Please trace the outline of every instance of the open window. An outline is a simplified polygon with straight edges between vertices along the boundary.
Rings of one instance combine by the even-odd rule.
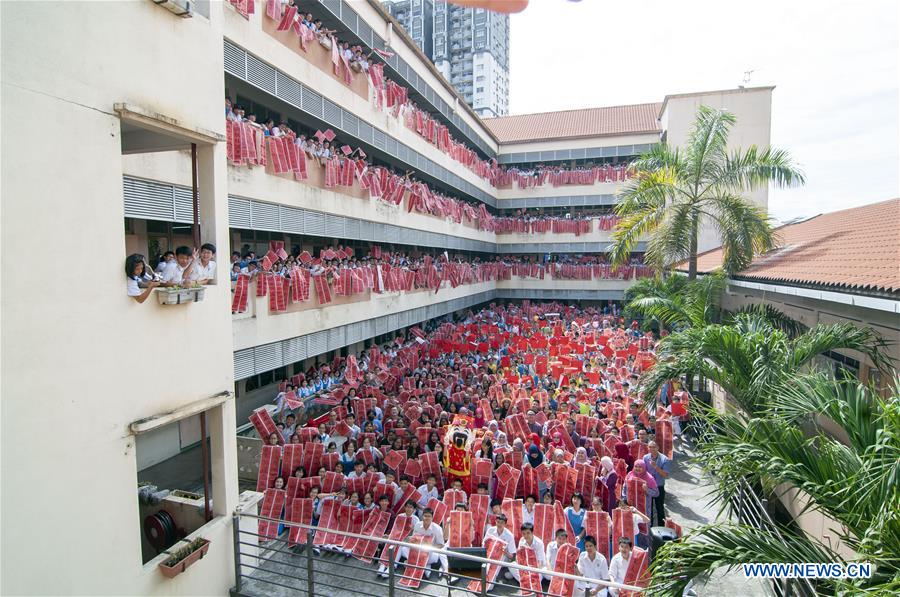
[[[232,395],[226,392],[167,413],[132,423],[130,429],[135,436],[135,452],[137,473],[138,525],[141,543],[142,561],[146,564],[161,554],[170,552],[174,546],[218,516],[225,515],[226,476],[222,467],[227,436],[235,431],[223,426],[225,405]]]
[[[179,126],[175,120],[128,104],[116,104],[115,108],[120,117],[123,166],[126,173],[123,179],[126,253],[124,258],[127,295],[142,303],[148,299],[162,305],[186,304],[203,300],[205,286],[216,283],[223,272],[218,271],[216,259],[214,175],[214,145],[225,138],[215,132],[189,129]],[[178,181],[155,181],[128,175],[129,165],[142,166],[134,169],[152,171],[154,162],[166,160],[180,161],[180,165],[166,170],[184,173]],[[166,154],[164,160],[156,154]]]

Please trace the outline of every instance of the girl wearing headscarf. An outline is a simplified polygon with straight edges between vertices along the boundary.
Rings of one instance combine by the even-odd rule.
[[[614,445],[615,457],[626,461],[628,471],[631,471],[635,462],[633,457],[628,447],[625,443],[620,441]]]
[[[646,463],[642,460],[636,460],[632,471],[627,474],[625,478],[625,486],[623,489],[623,498],[627,498],[627,485],[629,481],[636,479],[643,482],[646,502],[643,509],[644,512],[650,512],[651,508],[652,498],[659,495],[659,490],[656,482],[652,475],[646,469]],[[632,499],[628,499],[632,506],[638,506],[638,504],[634,504]]]
[[[474,430],[481,429],[486,425],[486,421],[483,415],[483,409],[479,407],[475,409],[474,424]]]
[[[564,449],[565,445],[562,439],[562,433],[557,431],[553,433],[552,438],[550,444],[551,448],[558,449]]]
[[[508,442],[506,433],[499,431],[495,445],[495,450],[500,451],[500,450],[507,451],[511,450],[511,446]]]
[[[616,486],[618,481],[618,477],[614,469],[614,464],[612,460],[609,456],[603,456],[600,462],[601,470],[598,479],[605,487],[606,491],[601,493],[604,499],[604,508],[611,517],[617,503]]]
[[[577,449],[571,465],[574,467],[579,464],[584,464],[582,465],[590,464],[586,448],[582,447],[578,447]]]

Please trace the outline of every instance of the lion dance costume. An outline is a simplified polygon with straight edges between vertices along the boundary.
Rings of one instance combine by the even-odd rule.
[[[468,421],[464,417],[456,416],[449,427],[445,436],[444,466],[448,474],[448,485],[456,478],[461,480],[464,492],[470,493],[471,455],[471,447],[474,441],[474,434]]]

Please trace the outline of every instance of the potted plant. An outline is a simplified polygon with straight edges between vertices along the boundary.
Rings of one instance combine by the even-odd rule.
[[[156,290],[159,303],[163,305],[185,304],[193,302],[198,302],[204,300],[205,290],[205,286],[198,284],[194,284],[189,286],[176,286],[160,288]]]
[[[172,578],[183,572],[196,561],[202,558],[208,550],[210,543],[207,539],[197,537],[186,546],[170,553],[170,557],[159,564],[159,568],[165,577]]]

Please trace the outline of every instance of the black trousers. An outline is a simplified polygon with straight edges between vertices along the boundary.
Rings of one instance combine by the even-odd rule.
[[[651,526],[665,526],[665,520],[666,516],[664,502],[666,493],[663,485],[657,489],[659,489],[659,495],[652,498],[652,505]]]

